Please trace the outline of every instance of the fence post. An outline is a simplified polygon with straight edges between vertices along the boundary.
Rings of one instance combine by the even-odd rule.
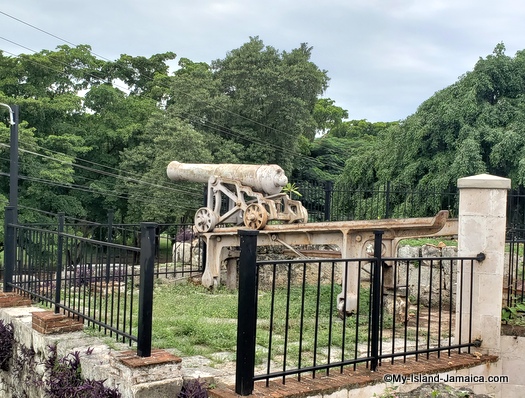
[[[13,114],[14,123],[10,127],[10,182],[9,205],[18,209],[18,195],[19,161],[18,151],[19,147],[18,131],[19,119],[19,105],[12,105],[11,107]],[[17,223],[18,212],[15,213],[14,223]]]
[[[372,357],[371,364],[371,371],[375,371],[377,367],[379,354],[378,350],[379,344],[380,320],[380,315],[381,309],[380,305],[381,301],[381,287],[382,255],[382,236],[385,231],[374,231],[375,238],[374,241],[374,259],[371,285],[372,284],[371,333],[371,351],[370,356]]]
[[[139,299],[137,353],[139,357],[147,357],[151,356],[152,324],[153,300],[154,272],[156,245],[156,233],[157,223],[146,222],[148,223],[141,223],[141,240],[140,263],[140,276]]]
[[[391,210],[390,207],[390,197],[391,185],[390,181],[387,181],[385,199],[385,219],[389,219],[390,217]]]
[[[112,243],[112,233],[114,217],[114,211],[109,209],[108,214],[108,234],[107,239],[108,243]],[[112,250],[109,246],[107,249],[107,255],[105,276],[106,284],[108,284],[110,280],[111,258],[110,251]]]
[[[4,292],[12,292],[12,287],[13,277],[16,260],[16,227],[12,226],[12,224],[16,223],[17,214],[16,216],[17,206],[6,206],[5,209],[4,242],[4,266],[3,289]]]
[[[235,392],[240,395],[246,396],[252,393],[254,384],[255,348],[257,290],[256,289],[257,281],[256,258],[257,240],[258,230],[239,230],[240,242],[239,275],[238,308],[237,337],[236,368],[236,373]]]
[[[207,245],[206,241],[202,238],[202,247],[201,245],[202,251],[201,249],[202,254],[201,258],[201,262],[200,267],[201,265],[201,271],[204,272],[206,267],[207,261]],[[207,186],[204,187],[203,202],[203,206],[206,207],[207,205],[208,195],[208,191]]]
[[[463,278],[457,277],[456,310],[456,330],[455,337],[463,343],[468,342],[470,338],[482,340],[482,348],[477,350],[493,355],[500,355],[500,339],[505,249],[506,209],[507,192],[511,186],[510,179],[484,174],[458,179],[458,188],[460,193],[459,208],[458,241],[458,257],[475,257],[480,253],[485,254],[485,259],[481,262],[474,262],[471,271],[470,266],[463,270]],[[460,320],[463,328],[459,331]]]
[[[54,313],[58,314],[60,310],[61,294],[62,275],[63,263],[63,257],[62,259],[63,251],[63,243],[64,221],[65,217],[64,213],[58,213],[58,225],[57,248],[57,269],[56,274],[55,297],[55,306]]]
[[[326,181],[325,184],[325,192],[324,213],[324,221],[330,221],[331,219],[331,201],[333,189],[333,182],[331,181]]]

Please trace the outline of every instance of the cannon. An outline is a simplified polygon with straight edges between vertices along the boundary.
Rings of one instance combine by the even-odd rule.
[[[282,192],[282,188],[287,184],[288,180],[282,168],[277,165],[215,164],[188,164],[171,161],[167,167],[167,177],[174,181],[208,182],[206,207],[199,208],[196,213],[194,225],[197,232],[210,232],[219,224],[225,224],[244,225],[249,228],[256,229],[263,229],[268,221],[277,220],[290,223],[299,222],[308,222],[308,212],[302,205],[300,201],[290,199],[287,194]]]

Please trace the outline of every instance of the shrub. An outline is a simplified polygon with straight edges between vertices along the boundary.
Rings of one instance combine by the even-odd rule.
[[[208,396],[206,386],[206,382],[201,382],[200,379],[192,379],[184,385],[178,397],[181,398],[207,398]]]
[[[7,324],[2,320],[0,320],[0,369],[7,371],[9,370],[9,362],[13,355],[14,335],[14,330],[12,322]]]
[[[86,398],[120,398],[121,394],[115,389],[104,386],[104,381],[86,380],[82,378],[81,374],[80,353],[77,351],[62,358],[58,358],[56,346],[49,346],[50,353],[44,364],[45,372],[47,373],[47,377],[44,382],[44,390],[47,396],[51,398],[67,398],[71,397]],[[86,354],[90,354],[93,350],[88,350]]]

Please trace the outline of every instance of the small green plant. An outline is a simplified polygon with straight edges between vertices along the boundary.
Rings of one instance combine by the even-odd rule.
[[[407,246],[416,247],[426,245],[432,245],[440,247],[451,246],[457,247],[457,240],[455,239],[444,237],[439,238],[408,238],[400,240],[399,246]]]
[[[525,325],[525,302],[519,302],[511,306],[506,306],[502,308],[502,315],[501,317],[502,321],[518,325]]]
[[[282,189],[283,192],[287,194],[288,194],[291,198],[292,194],[297,196],[300,197],[303,195],[299,192],[298,187],[295,183],[292,183],[288,182]]]

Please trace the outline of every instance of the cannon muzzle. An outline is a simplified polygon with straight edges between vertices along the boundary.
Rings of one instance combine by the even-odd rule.
[[[237,181],[245,186],[251,187],[254,191],[261,192],[271,195],[280,193],[283,187],[287,184],[288,180],[283,169],[279,166],[274,164],[268,165],[225,164],[190,164],[171,161],[167,167],[167,177],[174,181],[205,182],[209,182],[211,177],[215,177],[227,180]]]

